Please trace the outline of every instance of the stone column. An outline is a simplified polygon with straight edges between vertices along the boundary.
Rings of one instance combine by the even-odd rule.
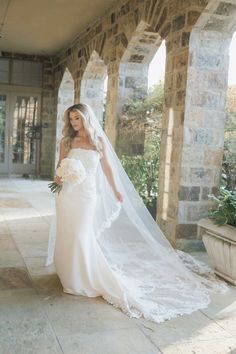
[[[201,249],[203,245],[201,240],[197,238],[197,221],[207,215],[210,203],[208,199],[208,194],[213,192],[219,187],[221,171],[221,164],[223,152],[225,105],[226,101],[228,66],[228,53],[229,39],[224,37],[219,33],[203,31],[193,31],[189,47],[177,48],[174,39],[167,42],[166,78],[165,87],[165,102],[161,148],[160,176],[157,218],[162,229],[172,244],[176,247],[182,249]]]
[[[41,145],[40,160],[40,177],[50,178],[54,172],[54,163],[55,149],[54,138],[52,139],[55,135],[55,124],[56,120],[54,100],[54,76],[53,72],[52,61],[49,59],[43,62],[43,83],[42,87],[41,118],[41,123],[43,124],[42,133]]]
[[[166,40],[166,65],[164,95],[164,104],[162,124],[161,149],[160,154],[159,183],[159,189],[157,209],[157,220],[165,235],[174,246],[176,246],[176,233],[178,221],[178,192],[181,172],[180,168],[182,148],[183,127],[184,121],[185,97],[188,57],[189,55],[188,46],[182,45],[181,37],[178,33],[178,40],[173,33],[172,36]]]
[[[178,223],[176,230],[176,237],[180,248],[197,248],[201,246],[201,240],[196,239],[197,231],[197,221],[202,218],[207,216],[211,202],[208,197],[208,195],[216,192],[220,185],[221,173],[221,166],[224,148],[224,132],[225,112],[227,89],[228,67],[229,60],[228,55],[228,50],[231,39],[219,32],[194,30],[191,35],[190,48],[190,56],[188,72],[187,90],[185,104],[185,114],[183,136],[183,144],[181,164],[181,174],[179,190]]]
[[[118,101],[119,79],[119,64],[116,62],[111,62],[108,66],[108,76],[107,93],[107,97],[106,101],[107,103],[106,108],[105,127],[105,131],[111,143],[114,148],[116,147],[117,129],[117,123]]]

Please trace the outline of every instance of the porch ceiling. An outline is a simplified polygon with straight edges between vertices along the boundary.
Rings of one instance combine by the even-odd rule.
[[[92,0],[91,2],[87,0],[4,0],[0,0],[0,23],[4,23],[1,33],[0,44],[0,51],[4,51],[29,54],[50,55],[57,54],[61,49],[65,48],[76,35],[92,22],[96,19],[100,17],[115,4],[116,0]]]

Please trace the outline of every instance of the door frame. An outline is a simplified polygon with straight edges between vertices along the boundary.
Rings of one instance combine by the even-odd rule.
[[[36,160],[35,165],[32,166],[32,170],[29,171],[29,165],[23,166],[20,170],[15,172],[13,166],[11,159],[12,145],[11,147],[12,137],[12,131],[11,122],[9,118],[12,114],[14,108],[13,106],[14,102],[14,98],[18,95],[27,95],[31,96],[34,95],[38,97],[38,123],[41,124],[41,112],[42,92],[41,88],[25,86],[15,85],[8,85],[0,84],[0,95],[7,95],[6,120],[6,124],[5,145],[6,149],[5,156],[5,163],[1,164],[2,168],[0,170],[0,175],[4,176],[5,175],[12,176],[10,175],[27,173],[34,174],[39,174],[39,164],[40,166],[39,155],[40,151],[38,151],[40,148],[40,142],[36,145]]]
[[[8,118],[10,115],[10,94],[4,90],[4,91],[0,89],[0,95],[6,97],[6,108],[5,127],[4,146],[4,162],[0,162],[0,173],[1,175],[5,175],[9,174],[10,169],[9,168],[9,152],[10,136],[10,132],[9,134],[10,128],[10,122]]]

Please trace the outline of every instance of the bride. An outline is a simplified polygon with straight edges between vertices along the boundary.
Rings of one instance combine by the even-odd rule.
[[[46,265],[54,264],[65,293],[91,297],[102,296],[106,301],[119,308],[130,317],[143,317],[155,322],[159,322],[207,307],[210,301],[209,289],[217,291],[226,290],[224,284],[216,280],[213,275],[209,275],[209,268],[205,267],[183,252],[176,252],[165,237],[145,206],[123,168],[107,137],[90,106],[80,103],[70,107],[65,111],[64,120],[63,137],[60,143],[60,155],[57,168],[65,158],[80,160],[86,172],[86,178],[80,183],[72,186],[56,175],[55,182],[62,185],[61,193],[55,195],[55,205],[56,211],[51,223],[48,246]],[[207,277],[202,276],[205,270]]]

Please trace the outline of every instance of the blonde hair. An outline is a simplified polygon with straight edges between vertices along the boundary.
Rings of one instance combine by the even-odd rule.
[[[100,153],[101,157],[103,156],[102,151],[102,144],[101,140],[98,135],[96,130],[92,124],[91,119],[88,108],[85,104],[80,103],[74,105],[67,108],[64,114],[63,120],[64,122],[64,126],[62,130],[63,140],[65,148],[66,153],[68,153],[71,148],[71,144],[73,139],[76,135],[76,131],[73,128],[70,122],[70,118],[69,116],[70,112],[78,112],[82,118],[83,124],[85,130],[88,135],[89,141],[94,147],[95,145],[96,150]]]

